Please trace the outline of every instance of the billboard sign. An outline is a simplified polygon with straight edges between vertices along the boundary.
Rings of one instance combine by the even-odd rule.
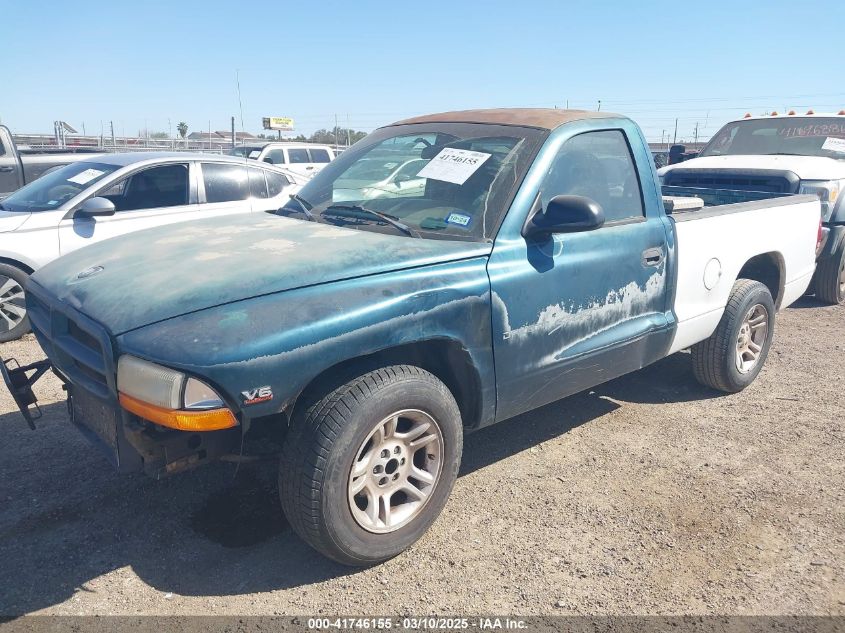
[[[294,122],[292,118],[282,117],[263,117],[263,128],[270,130],[290,131],[294,130]]]

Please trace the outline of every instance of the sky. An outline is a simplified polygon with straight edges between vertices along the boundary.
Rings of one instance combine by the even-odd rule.
[[[607,110],[628,115],[640,124],[651,142],[673,136],[676,116],[679,140],[706,139],[729,119],[785,109],[835,111],[845,108],[841,27],[845,22],[845,2],[765,2],[649,2],[415,0],[411,2],[333,1],[109,0],[1,0],[0,121],[18,133],[51,133],[56,119],[96,135],[113,121],[116,135],[133,135],[144,129],[175,134],[178,121],[187,121],[190,131],[226,130],[235,115],[237,129],[260,133],[262,116],[292,116],[298,134],[338,125],[366,131],[412,115],[477,107],[564,107]]]

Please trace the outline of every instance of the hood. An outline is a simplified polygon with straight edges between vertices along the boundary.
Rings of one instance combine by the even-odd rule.
[[[0,210],[0,233],[15,231],[23,225],[30,216],[32,214],[25,212],[12,212]]]
[[[484,243],[409,238],[256,213],[159,227],[100,242],[60,258],[37,271],[31,279],[54,296],[104,325],[114,335],[179,315],[262,295],[351,278],[489,254],[492,245]]]
[[[794,172],[801,180],[827,180],[845,178],[845,161],[827,157],[809,156],[774,155],[731,155],[729,156],[713,156],[696,158],[662,168],[658,172],[661,176],[675,169],[728,169],[732,170],[753,169],[786,170]]]

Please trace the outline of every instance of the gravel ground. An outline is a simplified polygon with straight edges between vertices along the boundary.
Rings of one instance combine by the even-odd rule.
[[[806,300],[779,316],[774,347],[761,377],[742,394],[726,396],[701,388],[693,381],[688,354],[677,354],[637,373],[467,437],[462,472],[446,510],[427,535],[404,555],[369,570],[351,571],[319,557],[293,535],[280,514],[272,464],[246,468],[221,463],[159,482],[139,476],[118,476],[67,421],[59,383],[51,375],[37,386],[45,414],[36,433],[27,428],[4,389],[0,397],[0,422],[4,431],[0,454],[0,614],[410,614],[518,613],[523,614],[845,614],[845,435],[841,404],[845,311]],[[30,338],[0,346],[0,354],[25,362],[42,356],[36,342]]]

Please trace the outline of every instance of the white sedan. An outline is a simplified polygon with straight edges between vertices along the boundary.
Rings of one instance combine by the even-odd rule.
[[[207,154],[163,153],[127,153],[98,156],[68,165],[46,174],[0,201],[0,342],[17,339],[29,329],[23,297],[23,285],[30,274],[54,259],[91,243],[150,227],[222,215],[276,210],[307,182],[307,178],[268,164],[247,163],[245,159]]]

